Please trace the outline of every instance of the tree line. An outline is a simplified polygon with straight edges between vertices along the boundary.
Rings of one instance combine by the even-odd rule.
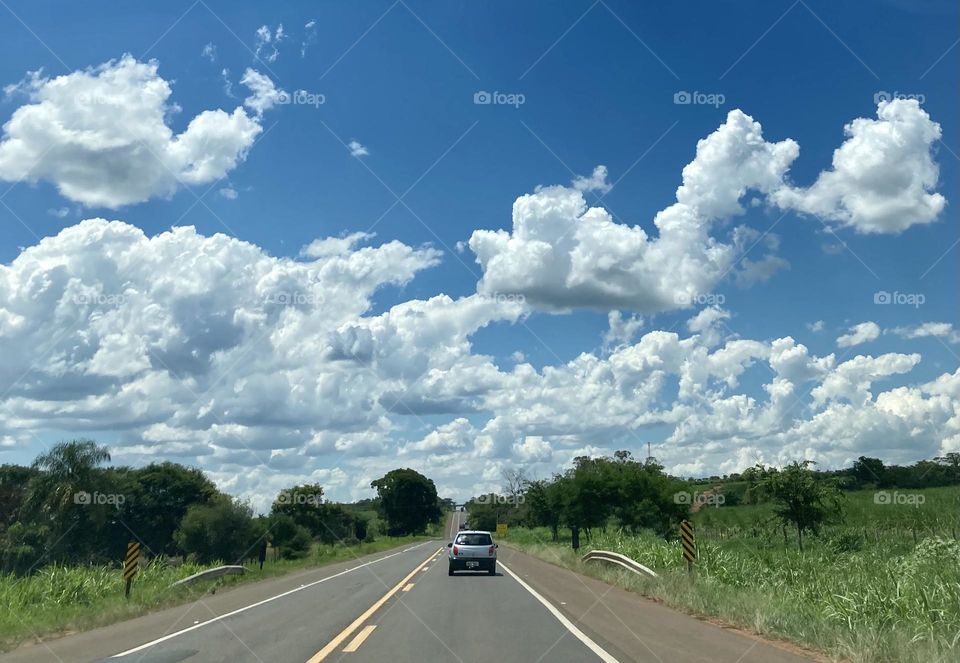
[[[233,564],[257,557],[268,543],[284,558],[305,557],[315,545],[351,544],[373,540],[377,535],[397,536],[422,533],[441,516],[441,504],[433,481],[410,469],[395,469],[371,484],[378,497],[349,505],[327,501],[321,484],[298,485],[279,491],[268,514],[256,515],[250,504],[223,492],[198,469],[171,462],[152,463],[143,467],[109,466],[110,450],[90,439],[58,443],[28,466],[0,464],[0,572],[26,574],[48,564],[117,564],[128,541],[138,540],[147,556],[187,557],[204,564],[219,560]]]
[[[582,531],[589,541],[592,531],[612,525],[634,532],[648,529],[667,536],[689,512],[689,505],[675,496],[686,489],[686,482],[667,475],[663,467],[652,460],[641,462],[634,459],[629,451],[617,451],[613,457],[576,457],[573,462],[573,467],[546,480],[530,480],[519,470],[506,471],[505,476],[507,486],[506,495],[487,495],[472,498],[467,505],[471,527],[493,531],[499,521],[512,525],[541,526],[550,528],[554,540],[558,540],[560,528]]]
[[[618,451],[611,457],[576,457],[570,469],[547,480],[530,480],[522,470],[506,470],[503,495],[493,493],[472,498],[467,504],[470,527],[493,531],[500,522],[509,526],[548,527],[555,542],[564,528],[574,538],[582,530],[588,541],[593,530],[615,527],[631,532],[647,529],[667,538],[675,538],[678,524],[698,508],[697,491],[728,506],[766,503],[772,505],[772,518],[785,528],[794,528],[801,551],[805,534],[818,535],[823,526],[844,521],[844,492],[872,488],[919,488],[960,485],[960,454],[952,453],[904,467],[886,465],[879,459],[861,456],[851,467],[827,471],[817,470],[813,461],[796,461],[779,468],[758,465],[736,474],[692,480],[672,477],[652,458],[640,463],[627,451]]]
[[[848,467],[831,470],[822,470],[811,467],[811,471],[818,480],[834,480],[841,490],[850,491],[872,488],[917,489],[960,485],[960,452],[950,452],[932,459],[924,459],[908,465],[885,464],[883,460],[873,457],[861,456]],[[744,481],[743,490],[728,492],[728,498],[734,492],[736,497],[743,495],[749,485],[763,479],[770,469],[758,464],[739,473],[700,478],[693,481],[700,484],[721,484],[728,485]]]

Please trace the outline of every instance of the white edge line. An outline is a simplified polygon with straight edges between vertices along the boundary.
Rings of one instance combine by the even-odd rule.
[[[420,544],[356,566],[318,580],[235,610],[183,629],[117,654],[111,656],[110,658],[117,658],[130,655],[183,634],[268,603],[351,572],[396,556],[430,543],[430,541],[426,541]]]
[[[498,561],[498,566],[505,571],[527,591],[546,607],[549,612],[569,631],[603,661],[606,663],[619,663],[619,661],[598,645],[578,628],[566,617],[546,599],[508,568],[502,562]]]

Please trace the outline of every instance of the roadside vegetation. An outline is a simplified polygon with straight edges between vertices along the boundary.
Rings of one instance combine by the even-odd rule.
[[[626,457],[575,462],[574,469],[547,482],[526,481],[526,492],[478,497],[469,503],[471,525],[492,517],[510,525],[503,541],[552,563],[612,582],[690,613],[710,616],[766,636],[785,639],[823,652],[833,658],[860,662],[915,661],[955,661],[960,655],[960,481],[957,470],[959,458],[953,455],[903,468],[888,468],[875,459],[861,458],[853,467],[835,472],[817,472],[811,463],[798,462],[779,469],[757,467],[738,475],[687,482],[665,478],[678,492],[659,516],[650,513],[663,503],[661,487],[651,497],[637,491],[634,501],[623,501],[629,493],[612,478],[661,472],[655,462],[637,463]],[[579,557],[592,548],[622,553],[654,569],[660,577],[652,580],[597,562],[583,563]],[[682,517],[694,522],[698,556],[692,581],[680,552],[676,526]],[[599,506],[576,551],[571,548],[574,527],[585,528],[578,511],[585,499]],[[555,491],[554,509],[545,510],[539,493]],[[643,513],[647,526],[620,517],[617,512]],[[633,463],[637,466],[617,472],[599,466]],[[671,527],[657,527],[666,519]]]
[[[78,566],[48,565],[27,576],[0,575],[0,603],[5,607],[0,613],[0,653],[18,645],[110,624],[160,609],[194,601],[227,588],[344,561],[437,537],[441,528],[434,524],[426,534],[379,538],[369,543],[326,545],[314,544],[309,553],[297,559],[279,559],[267,562],[261,571],[256,564],[247,564],[245,576],[233,575],[185,586],[171,587],[172,583],[211,566],[188,562],[172,566],[166,558],[156,558],[142,565],[134,583],[129,600],[124,598],[124,586],[119,569],[114,566]]]
[[[255,515],[251,505],[221,492],[200,470],[168,462],[137,468],[108,466],[110,451],[90,439],[59,443],[29,466],[0,465],[0,605],[0,652],[30,639],[107,624],[158,608],[188,601],[215,589],[377,552],[440,534],[440,518],[448,503],[439,499],[433,482],[410,469],[396,469],[372,483],[378,498],[345,505],[328,501],[320,484],[303,484],[280,490],[267,514]],[[173,589],[169,585],[198,571],[223,564],[245,565],[248,573]],[[141,560],[129,599],[125,599],[121,565],[129,541],[141,543]]]

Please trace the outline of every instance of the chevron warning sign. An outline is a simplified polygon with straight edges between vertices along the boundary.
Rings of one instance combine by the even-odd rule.
[[[696,558],[696,551],[693,524],[689,521],[683,520],[680,525],[681,542],[683,558],[688,562],[688,566],[691,565]]]
[[[127,544],[126,554],[123,569],[123,579],[125,582],[125,596],[129,598],[130,589],[133,577],[137,574],[140,554],[140,542],[132,541]]]
[[[135,576],[138,570],[138,564],[140,553],[140,542],[128,542],[127,549],[124,565],[123,574],[123,580],[130,580]]]

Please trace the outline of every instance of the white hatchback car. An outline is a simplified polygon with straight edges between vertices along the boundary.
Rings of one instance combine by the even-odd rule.
[[[463,530],[458,533],[453,542],[448,543],[448,575],[452,576],[458,570],[464,570],[473,571],[486,570],[489,575],[495,575],[496,571],[497,544],[493,541],[490,531]]]

